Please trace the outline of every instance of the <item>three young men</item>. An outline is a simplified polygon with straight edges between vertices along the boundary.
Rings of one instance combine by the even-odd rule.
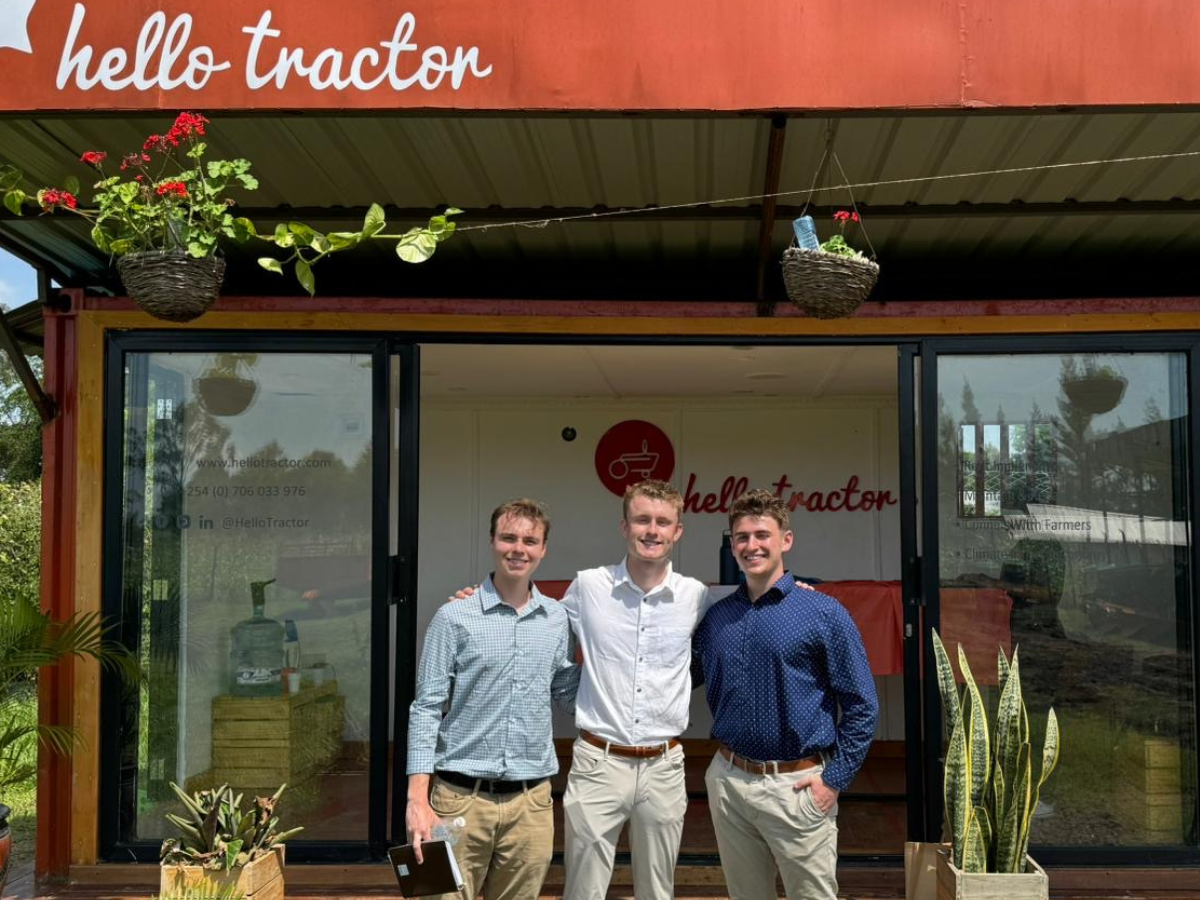
[[[793,545],[785,506],[766,491],[753,491],[736,501],[730,517],[735,556],[748,583],[705,615],[708,589],[672,570],[670,554],[682,533],[682,497],[672,485],[647,480],[626,491],[621,526],[628,552],[621,564],[581,571],[561,603],[585,656],[575,712],[579,729],[564,804],[566,882],[564,900],[598,900],[607,894],[618,835],[629,821],[636,896],[671,898],[687,800],[679,735],[687,726],[691,687],[692,636],[697,630],[697,673],[706,676],[716,738],[723,744],[707,775],[711,808],[731,899],[751,900],[774,895],[774,864],[782,871],[789,896],[832,897],[836,890],[836,796],[856,774],[871,739],[877,709],[873,684],[858,631],[837,601],[799,585],[783,568],[782,555]],[[409,778],[410,803],[428,784]],[[430,662],[429,677],[437,677],[437,663]]]
[[[490,531],[494,571],[470,600],[442,606],[427,629],[418,672],[416,696],[409,715],[407,831],[421,861],[420,843],[429,840],[436,824],[462,816],[466,824],[454,852],[463,876],[462,900],[474,900],[481,891],[486,900],[536,900],[548,869],[553,847],[553,806],[549,778],[558,771],[552,736],[551,701],[569,709],[578,687],[579,668],[575,664],[566,611],[557,602],[542,595],[530,581],[545,554],[551,521],[537,502],[521,498],[502,505],[492,513]]]

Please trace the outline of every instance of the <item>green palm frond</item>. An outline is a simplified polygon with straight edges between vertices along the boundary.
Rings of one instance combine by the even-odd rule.
[[[0,601],[0,789],[26,781],[37,764],[27,761],[35,754],[31,744],[38,743],[59,754],[69,754],[81,739],[69,725],[37,721],[37,703],[29,701],[29,692],[39,669],[53,665],[69,657],[89,658],[135,682],[141,677],[137,659],[125,649],[110,639],[98,613],[80,613],[60,622],[41,609],[34,595],[20,595]]]

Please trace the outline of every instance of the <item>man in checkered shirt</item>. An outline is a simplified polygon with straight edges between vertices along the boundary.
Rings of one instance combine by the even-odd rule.
[[[495,570],[470,599],[440,607],[426,632],[409,723],[407,831],[421,862],[420,842],[428,841],[438,821],[462,817],[466,823],[454,851],[464,879],[461,900],[474,900],[482,890],[485,899],[536,900],[548,869],[554,842],[550,777],[558,771],[552,733],[551,702],[572,712],[579,679],[566,611],[557,602],[542,595],[530,579],[545,555],[550,522],[542,505],[521,498],[502,505],[492,513],[490,535]]]

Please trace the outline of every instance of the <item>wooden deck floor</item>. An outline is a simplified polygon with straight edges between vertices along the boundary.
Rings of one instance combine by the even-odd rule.
[[[1087,869],[1050,872],[1052,900],[1200,900],[1200,869],[1184,870],[1159,869],[1148,871],[1143,879],[1128,870]],[[130,866],[85,867],[73,883],[36,883],[28,865],[10,873],[9,883],[4,891],[4,900],[147,900],[158,892],[155,867],[138,867],[136,883],[127,876]],[[325,866],[305,872],[298,866],[288,867],[288,900],[378,900],[382,897],[400,897],[385,866]],[[850,868],[839,875],[842,886],[839,896],[848,900],[904,900],[903,872],[898,869],[874,869]],[[675,900],[728,900],[718,868],[680,867]],[[634,900],[628,867],[618,867],[607,900]],[[561,868],[555,868],[541,896],[545,900],[557,900],[561,893]],[[1141,881],[1143,888],[1131,888],[1127,885]]]

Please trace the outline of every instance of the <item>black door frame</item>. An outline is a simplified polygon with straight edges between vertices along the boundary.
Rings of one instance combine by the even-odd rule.
[[[129,646],[138,645],[140,622],[137,616],[124,616],[124,597],[132,587],[123,583],[123,558],[129,534],[122,515],[122,500],[128,494],[142,496],[125,484],[126,477],[145,477],[123,472],[125,369],[127,354],[240,352],[273,353],[356,353],[372,356],[372,572],[388,572],[388,503],[390,436],[387,426],[389,357],[386,335],[336,333],[299,334],[262,331],[138,331],[109,333],[106,338],[104,413],[104,495],[102,551],[102,608],[105,619],[115,624],[114,635]],[[297,841],[289,849],[289,858],[297,862],[345,862],[383,858],[388,845],[387,788],[388,666],[372,665],[370,706],[372,751],[368,768],[367,839],[351,841]],[[98,841],[100,859],[117,862],[158,862],[161,840],[125,839],[129,823],[121,821],[121,780],[122,686],[115,672],[101,671],[100,714]],[[372,578],[372,623],[388,621],[388,579]],[[387,627],[372,627],[371,650],[373,660],[387,660],[391,644]],[[140,380],[130,385],[137,393]]]
[[[386,665],[373,667],[370,792],[367,842],[298,843],[293,850],[297,861],[329,862],[380,858],[389,841],[403,836],[405,795],[404,752],[407,736],[407,711],[415,686],[416,615],[420,406],[420,344],[643,345],[767,345],[791,347],[885,345],[897,347],[900,445],[901,543],[905,638],[906,765],[909,839],[937,840],[941,832],[940,761],[928,750],[941,745],[940,701],[934,680],[920,681],[919,658],[931,652],[929,633],[938,624],[936,504],[929,501],[936,484],[936,457],[931,453],[919,454],[919,447],[933,447],[934,419],[918,418],[919,409],[936,409],[936,360],[939,355],[1164,351],[1187,352],[1190,400],[1194,412],[1200,402],[1200,346],[1196,335],[1180,333],[1118,335],[933,337],[697,337],[545,335],[457,333],[326,333],[303,335],[265,331],[147,331],[110,334],[107,342],[105,418],[104,610],[107,616],[120,611],[120,515],[124,353],[247,350],[263,352],[371,352],[375,360],[373,382],[374,524],[373,571],[387,575],[372,579],[372,612],[384,622],[391,604],[397,606],[395,629],[376,627],[372,637],[372,658],[384,660],[395,640],[395,675],[389,684]],[[101,857],[113,860],[156,860],[157,844],[120,842],[117,801],[119,762],[111,729],[104,726],[101,750],[100,827]],[[1200,862],[1198,851],[1173,848],[1104,848],[1103,861],[1128,865]],[[1187,494],[1193,511],[1200,510],[1200,479],[1195,478],[1200,451],[1200,414],[1189,421],[1189,482]],[[388,545],[390,481],[387,462],[398,452],[398,553],[390,558]],[[1074,848],[1038,854],[1049,864],[1094,864],[1100,860],[1094,848]],[[389,383],[393,356],[398,360],[400,387],[397,444],[393,451]],[[115,723],[115,683],[106,675],[101,694],[101,723]],[[388,711],[394,716],[393,755],[390,771],[386,752]],[[1192,542],[1192,571],[1200,576],[1200,549]],[[1200,616],[1193,615],[1193,647],[1200,647]],[[1192,611],[1196,611],[1196,583],[1191,589]],[[922,553],[917,553],[918,526]]]

